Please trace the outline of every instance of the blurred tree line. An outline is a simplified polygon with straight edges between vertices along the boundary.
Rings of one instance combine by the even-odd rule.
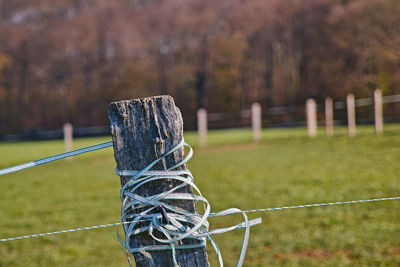
[[[203,106],[210,112],[246,109],[256,100],[266,107],[303,104],[306,98],[313,97],[321,102],[327,95],[342,100],[349,91],[360,97],[370,96],[378,85],[385,94],[400,93],[400,1],[394,0],[159,0],[0,0],[0,135],[31,130],[60,128],[65,121],[81,126],[108,124],[106,112],[107,104],[111,101],[162,94],[172,94],[183,113],[185,121],[193,122],[196,109]]]

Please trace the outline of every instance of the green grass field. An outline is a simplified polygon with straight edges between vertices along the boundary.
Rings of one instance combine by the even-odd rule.
[[[195,147],[195,154],[189,165],[202,192],[210,201],[214,211],[235,207],[243,209],[251,209],[292,205],[396,196],[400,196],[400,125],[388,125],[384,136],[376,137],[371,127],[358,127],[358,137],[348,139],[345,128],[338,128],[334,138],[324,138],[322,129],[319,137],[312,139],[307,138],[305,129],[264,129],[262,142],[257,145],[252,142],[251,132],[245,129],[209,132],[209,147],[202,149],[197,148],[197,135],[190,132],[185,135],[188,142]],[[400,200],[371,203],[279,211],[251,215],[251,219],[262,215],[263,224],[253,227],[244,266],[400,266]],[[70,161],[65,160],[0,177],[0,238],[116,222],[119,218],[120,207],[119,192],[119,177],[114,174],[115,164],[111,147],[104,150],[76,157]],[[94,230],[0,243],[0,266],[127,266],[126,256],[117,239],[115,228]],[[63,141],[0,143],[0,168],[63,152]],[[216,237],[227,266],[235,266],[242,243],[243,230],[237,230]],[[229,226],[240,221],[240,215],[210,220],[211,228]],[[76,139],[74,146],[78,148],[109,140],[109,138]],[[215,254],[208,245],[211,266],[217,266]]]

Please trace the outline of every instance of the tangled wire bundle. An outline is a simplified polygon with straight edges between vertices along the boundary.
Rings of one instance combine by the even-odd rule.
[[[244,228],[245,232],[241,252],[238,261],[237,266],[242,266],[246,252],[250,231],[250,227],[262,223],[261,218],[249,220],[245,212],[236,208],[227,209],[216,213],[211,213],[211,206],[207,199],[203,197],[198,187],[195,185],[192,173],[188,170],[176,170],[181,166],[188,162],[193,154],[193,149],[183,140],[170,151],[157,159],[140,171],[130,170],[116,170],[116,173],[121,176],[128,176],[128,181],[121,187],[121,199],[122,203],[121,214],[121,220],[123,224],[125,234],[125,238],[118,236],[121,243],[125,248],[129,258],[129,253],[131,253],[154,250],[171,250],[174,265],[178,266],[176,259],[176,249],[191,249],[205,246],[207,237],[213,246],[218,256],[220,266],[223,266],[223,261],[221,253],[212,235],[223,233],[237,229]],[[139,188],[149,183],[158,180],[176,180],[182,183],[164,192],[150,196],[143,196],[136,192]],[[189,148],[189,152],[183,160],[165,171],[159,171],[151,170],[154,165],[170,154],[185,146]],[[243,222],[229,227],[212,230],[209,230],[209,225],[208,218],[235,214],[242,213],[244,220]],[[175,205],[168,204],[165,200],[177,200],[201,202],[204,208],[204,212],[200,214],[196,212],[191,212]],[[148,232],[151,237],[159,244],[139,247],[131,247],[131,237],[144,232]],[[191,186],[197,194],[176,192],[187,185]],[[177,242],[185,239],[197,239],[199,242],[192,244],[177,244]],[[158,237],[160,234],[165,238]]]

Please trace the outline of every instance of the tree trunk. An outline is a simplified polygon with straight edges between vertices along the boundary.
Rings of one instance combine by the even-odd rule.
[[[114,148],[114,153],[118,170],[140,170],[156,159],[176,146],[181,140],[183,136],[183,123],[180,111],[175,105],[174,100],[169,96],[157,96],[155,97],[115,102],[110,104],[108,109]],[[173,266],[171,250],[162,250],[133,253],[137,266]],[[176,249],[176,256],[179,267],[188,266],[209,266],[205,247],[193,249]],[[175,180],[162,180],[150,182],[135,192],[143,196],[149,196],[163,192],[181,183]],[[184,153],[183,147],[167,157],[154,166],[152,170],[165,170],[179,162],[183,159]],[[158,244],[148,233],[144,232],[131,238],[130,247],[137,247]],[[187,201],[170,201],[175,205],[191,212],[195,212],[195,203]],[[184,239],[179,244],[192,244],[200,241],[189,239]],[[187,186],[176,192],[192,192],[191,187]],[[127,177],[121,177],[121,184],[124,185],[127,181]],[[186,165],[179,168],[186,169]]]

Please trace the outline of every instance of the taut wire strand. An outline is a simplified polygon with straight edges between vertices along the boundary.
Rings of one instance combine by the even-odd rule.
[[[120,223],[115,223],[99,225],[94,226],[82,227],[71,229],[57,231],[45,233],[28,235],[16,237],[6,238],[0,239],[0,242],[5,242],[17,240],[32,238],[39,237],[54,235],[59,234],[74,232],[86,230],[90,230],[104,228],[121,225],[125,223],[118,222]]]
[[[270,208],[254,210],[245,210],[244,213],[263,212],[291,209],[317,207],[337,205],[352,204],[383,201],[394,200],[400,200],[400,197],[387,197],[385,198],[380,198],[360,200],[348,201],[336,202],[326,203],[314,204],[310,204],[294,206],[290,206]],[[63,230],[52,232],[37,234],[23,236],[17,237],[6,238],[0,239],[0,242],[5,242],[30,238],[46,236],[65,233],[80,231],[85,230],[90,230],[109,227],[122,225],[123,223],[119,222],[119,223],[106,224],[87,227],[82,227],[73,229]],[[240,228],[243,228],[243,225],[240,225]],[[131,222],[126,222],[127,224]]]
[[[376,202],[381,201],[396,200],[400,200],[400,197],[387,197],[383,198],[378,198],[361,200],[343,201],[333,202],[323,203],[309,204],[293,206],[289,206],[270,208],[269,208],[249,210],[243,211],[246,213],[262,212],[288,209],[307,208],[314,207],[329,206],[336,205],[353,204],[357,203]]]

